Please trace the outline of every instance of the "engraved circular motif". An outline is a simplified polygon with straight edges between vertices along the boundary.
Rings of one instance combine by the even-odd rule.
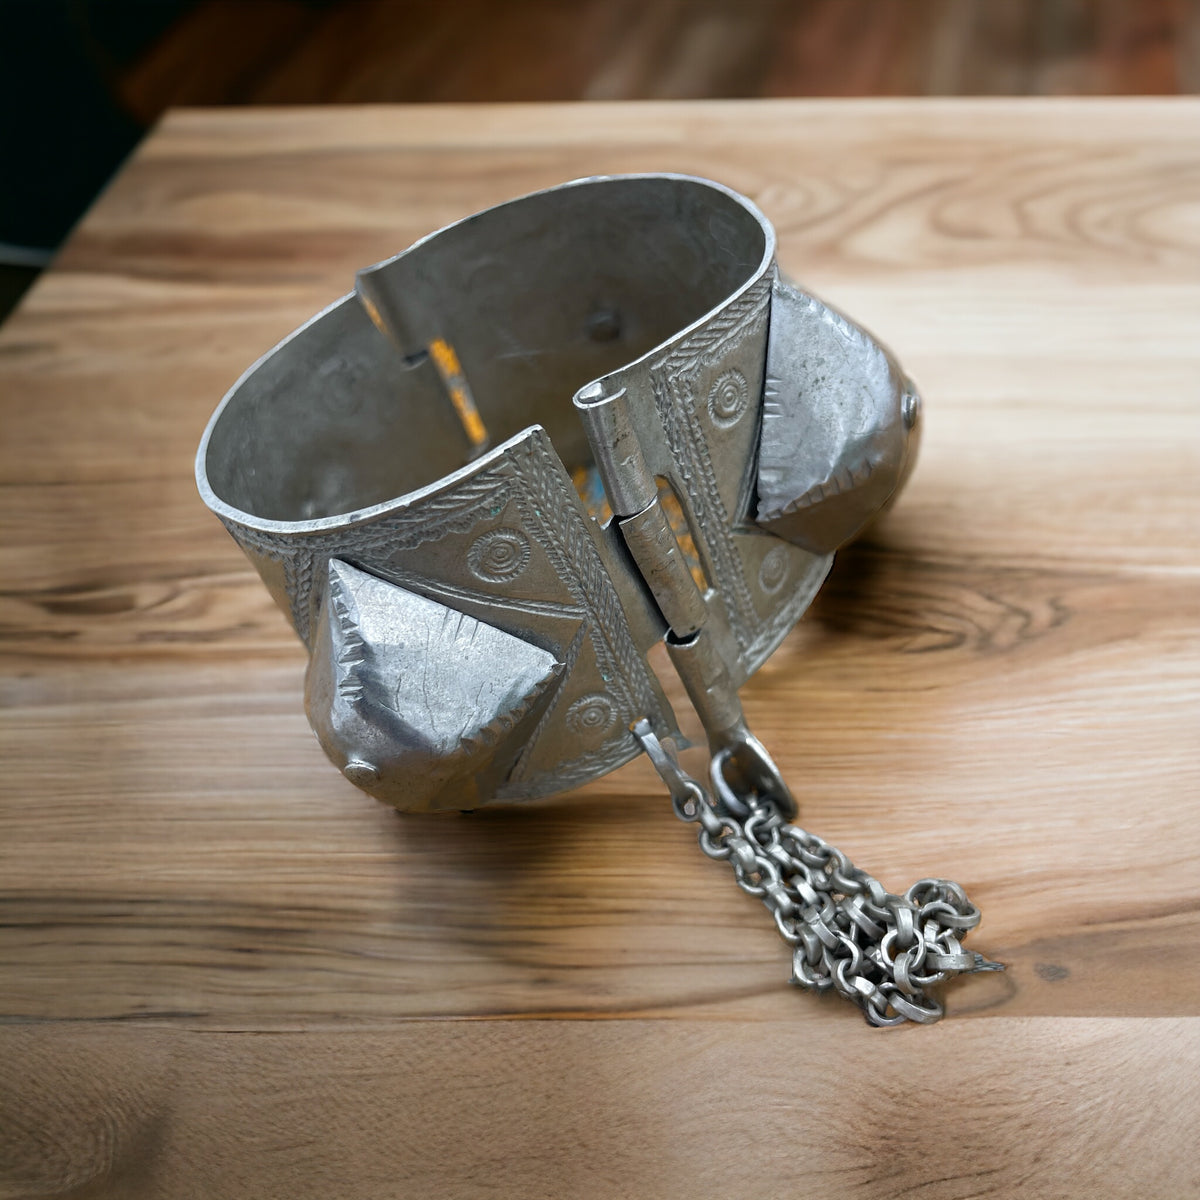
[[[766,554],[761,563],[758,576],[759,587],[766,593],[773,594],[781,589],[789,574],[789,563],[787,548],[778,544]]]
[[[584,696],[572,703],[566,712],[566,724],[572,732],[581,737],[596,738],[608,733],[617,721],[617,713],[614,704],[606,695],[597,693]]]
[[[488,582],[504,582],[515,578],[522,573],[528,564],[530,556],[530,548],[528,540],[523,533],[511,528],[498,528],[485,533],[475,540],[468,552],[467,563],[470,570],[479,579]]]
[[[707,402],[709,413],[714,423],[720,427],[727,428],[736,424],[746,410],[749,397],[749,388],[744,375],[736,369],[731,368],[719,376],[711,387]]]

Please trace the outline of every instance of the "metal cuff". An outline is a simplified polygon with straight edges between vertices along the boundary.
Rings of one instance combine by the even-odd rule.
[[[355,290],[318,314],[255,364],[227,394],[208,425],[196,459],[199,491],[251,560],[311,653],[305,702],[324,750],[356,785],[404,810],[461,809],[558,793],[605,774],[641,752],[630,726],[646,717],[658,737],[677,736],[675,718],[645,657],[667,637],[717,750],[745,736],[735,689],[760,666],[809,605],[838,546],[858,533],[898,489],[914,456],[919,399],[890,354],[861,328],[778,277],[773,227],[749,200],[714,182],[674,174],[584,179],[500,205],[452,225],[359,274]]]

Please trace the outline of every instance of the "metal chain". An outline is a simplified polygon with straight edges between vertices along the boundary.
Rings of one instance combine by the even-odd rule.
[[[957,882],[938,879],[920,879],[902,895],[893,894],[824,840],[786,821],[768,795],[739,796],[728,786],[720,755],[712,763],[713,796],[680,767],[672,751],[657,739],[647,722],[638,722],[633,729],[671,792],[674,811],[685,822],[699,824],[699,846],[709,858],[728,861],[741,889],[762,901],[772,915],[780,935],[792,948],[793,984],[820,992],[832,989],[858,1005],[872,1026],[893,1026],[909,1021],[930,1024],[945,1015],[942,1004],[927,990],[960,973],[1005,969],[962,947],[962,938],[980,922],[980,913]]]

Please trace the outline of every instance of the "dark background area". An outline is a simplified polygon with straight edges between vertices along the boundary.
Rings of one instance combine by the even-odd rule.
[[[181,105],[522,101],[876,95],[1173,94],[1200,91],[1200,0],[322,0],[0,0],[0,316],[8,311],[128,152],[165,109]]]

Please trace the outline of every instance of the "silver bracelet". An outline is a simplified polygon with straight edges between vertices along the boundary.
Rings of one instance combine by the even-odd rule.
[[[943,1008],[926,990],[954,973],[996,968],[960,945],[980,916],[956,883],[926,879],[897,896],[793,822],[796,804],[767,752],[747,727],[737,693],[811,604],[838,547],[855,537],[899,491],[916,456],[921,399],[890,353],[862,328],[779,276],[773,227],[747,198],[708,180],[665,174],[584,179],[502,204],[440,230],[358,275],[355,287],[251,366],[218,406],[197,453],[200,494],[236,539],[308,648],[307,715],[327,755],[356,786],[404,811],[461,810],[555,794],[591,781],[646,751],[709,855],[730,860],[740,887],[763,900],[793,951],[794,983],[852,998],[874,1024],[937,1020]],[[646,656],[662,642],[706,731],[712,762],[704,784],[678,766],[678,724]]]

